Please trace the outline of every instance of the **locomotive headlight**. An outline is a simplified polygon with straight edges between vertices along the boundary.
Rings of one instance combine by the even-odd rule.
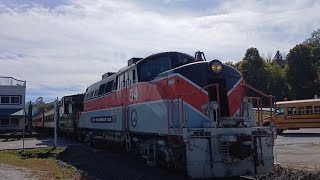
[[[216,60],[215,60],[213,61],[212,61],[211,65],[211,69],[214,73],[218,73],[221,72],[222,68],[222,63],[220,61]]]

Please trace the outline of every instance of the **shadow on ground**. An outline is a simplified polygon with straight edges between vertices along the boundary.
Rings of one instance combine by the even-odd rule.
[[[320,133],[281,133],[283,134],[278,134],[278,136],[289,137],[298,137],[296,138],[303,137],[320,137]]]
[[[66,162],[74,166],[82,172],[82,179],[104,179],[119,180],[117,179],[126,180],[145,180],[149,179],[160,180],[164,179],[169,180],[178,180],[190,179],[182,174],[170,172],[169,173],[167,169],[163,169],[152,167],[147,166],[144,162],[134,159],[127,154],[121,153],[111,152],[107,150],[100,150],[94,151],[90,148],[83,145],[71,145],[66,148],[65,151],[61,152],[57,157],[58,159]]]

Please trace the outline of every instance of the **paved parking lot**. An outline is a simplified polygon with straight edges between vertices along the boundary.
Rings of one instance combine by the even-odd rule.
[[[54,145],[54,139],[52,138],[39,138],[41,139],[33,138],[26,138],[24,143],[24,147],[27,148],[49,147],[55,146]],[[0,150],[11,149],[22,149],[23,145],[23,141],[21,138],[20,140],[7,142],[0,142]],[[75,142],[67,138],[63,138],[58,137],[57,144],[58,147],[66,147],[69,145],[73,145],[78,143],[79,142]]]
[[[285,131],[282,135],[278,135],[278,136],[275,142],[275,149],[276,161],[287,166],[307,170],[311,170],[320,171],[320,129],[303,129],[299,130],[291,130]]]

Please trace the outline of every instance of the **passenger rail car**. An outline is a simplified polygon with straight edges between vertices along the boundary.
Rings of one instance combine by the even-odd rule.
[[[222,64],[219,60],[206,61],[203,53],[197,52],[194,57],[183,53],[175,52],[164,52],[144,58],[133,58],[128,61],[128,66],[115,73],[107,73],[102,76],[102,80],[93,84],[87,88],[84,99],[84,108],[79,120],[79,135],[85,141],[90,142],[97,138],[120,144],[127,150],[139,155],[151,165],[162,164],[169,167],[182,169],[186,171],[188,175],[194,178],[203,178],[237,176],[270,172],[273,168],[273,132],[271,127],[258,126],[253,117],[251,100],[244,95],[246,86],[240,72],[229,66]]]
[[[74,95],[71,95],[62,97],[62,98],[59,104],[60,104],[58,108],[58,117],[57,121],[58,131],[59,133],[63,133],[70,134],[76,136],[78,123],[79,121],[80,114],[83,110],[83,106],[84,94],[78,94]],[[54,128],[54,109],[50,109],[52,110],[49,110],[39,114],[32,119],[32,126],[37,130],[53,130]],[[49,131],[52,132],[54,131]]]
[[[80,115],[83,110],[83,108],[84,94],[77,94],[75,95],[65,96],[61,99],[61,103],[59,117],[59,128],[60,132],[68,133],[69,134],[76,135],[78,126],[79,119]]]

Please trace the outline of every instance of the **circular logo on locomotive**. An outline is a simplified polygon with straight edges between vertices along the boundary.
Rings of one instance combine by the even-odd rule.
[[[133,127],[136,127],[138,120],[137,113],[135,109],[134,108],[131,112],[131,123]]]

